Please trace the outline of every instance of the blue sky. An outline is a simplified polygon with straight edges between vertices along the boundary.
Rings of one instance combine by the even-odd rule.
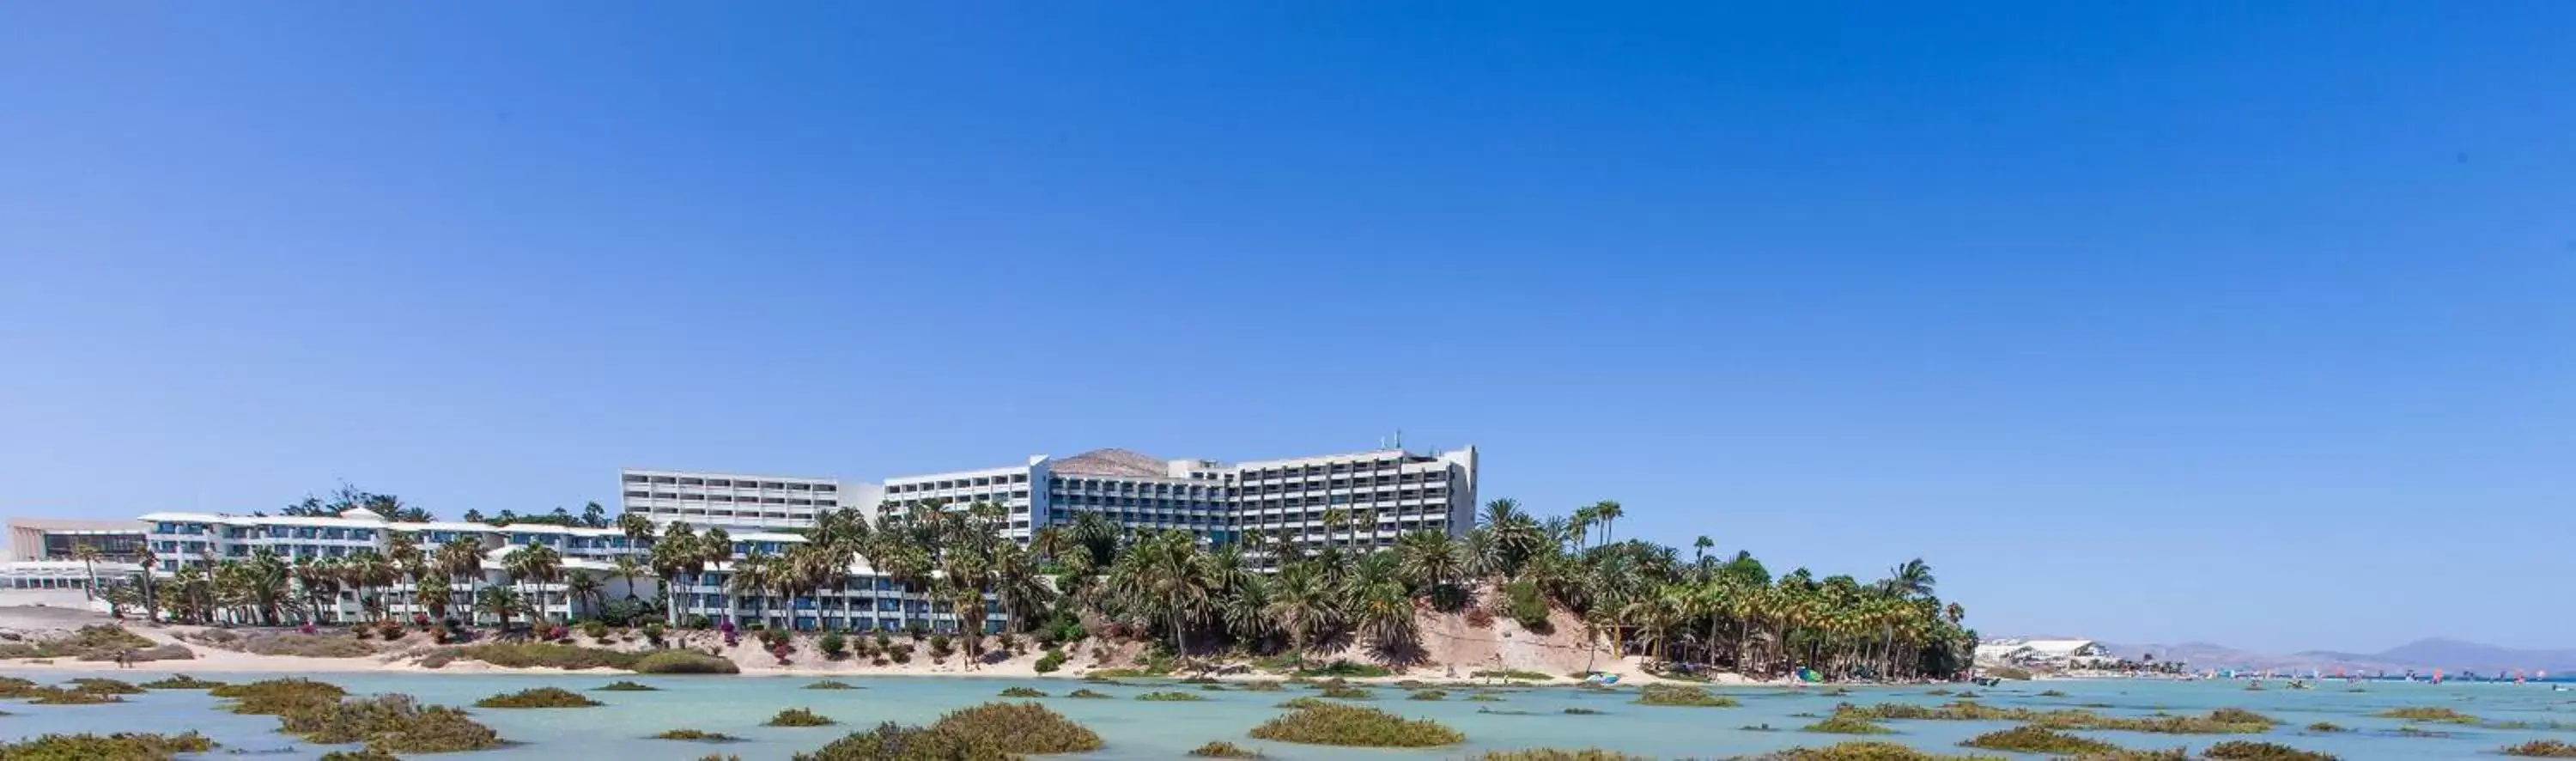
[[[2520,646],[2575,645],[2564,586],[2576,559],[2576,58],[2564,47],[2576,4],[2287,3],[1923,7],[1325,3],[661,5],[636,4],[0,5],[0,513],[107,517],[158,509],[267,510],[346,480],[450,514],[610,501],[620,465],[879,478],[1117,446],[1164,456],[1240,459],[1368,448],[1399,427],[1411,446],[1481,446],[1485,494],[1552,510],[1612,497],[1630,507],[1620,534],[1750,549],[1777,566],[1869,575],[1921,554],[1986,632],[2369,650],[2436,633]]]

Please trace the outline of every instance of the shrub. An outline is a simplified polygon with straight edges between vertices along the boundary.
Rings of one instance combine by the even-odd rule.
[[[585,636],[596,641],[606,639],[609,633],[608,627],[603,621],[592,620],[582,623],[582,631]]]
[[[1163,701],[1172,702],[1203,701],[1203,697],[1195,693],[1171,691],[1158,691],[1139,694],[1135,699],[1145,701]]]
[[[910,662],[915,647],[908,643],[896,643],[886,649],[887,656],[895,663],[901,664]]]
[[[628,680],[620,680],[594,689],[600,691],[659,691],[656,687]]]
[[[742,739],[736,737],[719,733],[690,729],[672,729],[650,736],[650,739],[703,742],[734,742]]]
[[[2323,733],[2333,733],[2346,731],[2344,727],[2328,722],[2318,722],[2308,725],[2305,729],[2310,732]]]
[[[2421,721],[2462,724],[2477,724],[2483,721],[2477,717],[2461,713],[2449,708],[2427,707],[2407,707],[2387,710],[2375,715],[2381,718],[2401,719],[2413,721]]]
[[[1113,697],[1107,694],[1094,691],[1086,688],[1087,689],[1078,689],[1068,694],[1068,697],[1082,699],[1104,699]]]
[[[1295,676],[1339,678],[1368,678],[1389,676],[1394,673],[1386,667],[1373,664],[1356,663],[1345,660],[1336,660],[1322,666],[1297,669]]]
[[[520,668],[553,668],[576,670],[599,668],[632,669],[647,656],[611,650],[553,643],[490,643],[451,649],[453,657],[481,661],[497,666]]]
[[[1569,750],[1551,749],[1527,749],[1515,751],[1493,751],[1477,757],[1477,761],[1653,761],[1648,757],[1631,755],[1600,749]]]
[[[1240,747],[1226,741],[1211,741],[1189,752],[1189,755],[1196,757],[1242,759],[1257,759],[1266,758],[1261,753]]]
[[[603,704],[571,691],[555,687],[544,687],[491,696],[475,703],[475,707],[509,709],[534,708],[570,708],[593,707]]]
[[[1428,720],[1412,720],[1374,709],[1326,703],[1319,703],[1300,708],[1256,727],[1249,732],[1253,738],[1296,743],[1364,747],[1427,747],[1456,744],[1465,741],[1465,736],[1455,730]]]
[[[789,727],[803,727],[826,726],[836,723],[831,719],[803,708],[790,708],[779,712],[766,722],[764,726]]]
[[[2501,754],[2509,756],[2551,758],[2576,758],[2576,744],[2555,740],[2537,740],[2499,749]]]
[[[838,632],[828,632],[820,637],[817,646],[827,659],[838,660],[846,655],[848,648],[848,642],[845,636]]]
[[[929,654],[935,659],[944,659],[951,656],[954,652],[951,640],[946,634],[933,635],[929,640]]]
[[[353,751],[343,750],[326,753],[320,757],[319,761],[400,761],[400,759],[392,754],[364,748]]]
[[[241,650],[260,655],[326,658],[353,658],[373,656],[376,650],[364,642],[353,638],[325,635],[278,632],[252,635],[241,639]]]
[[[79,678],[68,682],[68,688],[76,692],[101,695],[143,694],[146,690],[130,683],[119,680],[102,678]]]
[[[817,690],[853,690],[862,688],[842,681],[826,679],[805,685],[802,689]]]
[[[1891,734],[1891,730],[1869,721],[1846,716],[1836,715],[1802,728],[1803,732],[1858,735]]]
[[[1068,658],[1059,650],[1048,652],[1037,660],[1033,667],[1037,673],[1051,673],[1060,669]]]
[[[1527,680],[1538,681],[1547,681],[1553,679],[1550,675],[1541,672],[1512,669],[1499,669],[1495,670],[1480,670],[1472,672],[1471,676],[1480,679]]]
[[[82,691],[60,687],[38,687],[23,692],[20,697],[30,698],[30,703],[36,705],[91,705],[124,702],[122,698],[116,695]]]
[[[146,682],[142,686],[151,689],[208,689],[226,685],[226,682],[203,680],[198,679],[186,674],[175,674],[167,678],[151,682]]]
[[[239,714],[282,714],[290,710],[335,703],[348,694],[344,689],[332,684],[299,679],[274,679],[236,685],[227,685],[209,688],[209,696],[236,700],[230,711]]]
[[[1543,593],[1535,582],[1522,580],[1508,583],[1504,587],[1509,615],[1525,628],[1535,631],[1544,631],[1550,628],[1548,617],[1549,608]]]
[[[1325,687],[1317,693],[1322,697],[1349,700],[1367,700],[1374,699],[1374,695],[1370,690],[1342,685],[1331,685]]]
[[[664,650],[645,655],[636,661],[631,668],[637,673],[650,674],[739,674],[741,669],[731,660],[687,650]]]
[[[1562,713],[1568,715],[1602,715],[1604,712],[1592,709],[1579,707],[1569,707],[1562,710]]]
[[[947,759],[995,759],[1016,758],[1023,754],[1048,754],[1085,752],[1102,747],[1097,734],[1036,704],[989,703],[952,712],[926,728],[886,723],[873,730],[851,734],[810,754],[796,754],[797,761],[902,761]]]
[[[169,759],[180,753],[203,753],[211,751],[216,743],[192,731],[177,735],[122,733],[104,735],[88,734],[48,734],[30,739],[0,745],[0,759],[26,759],[30,761],[73,760],[117,761],[157,761]]]
[[[2307,751],[2273,743],[2245,741],[2227,741],[2214,744],[2203,750],[2205,758],[2235,761],[2336,761],[2336,756]]]
[[[1041,698],[1048,697],[1047,693],[1033,688],[1016,686],[1005,688],[999,693],[1001,697],[1016,698]]]
[[[2011,729],[1987,733],[1961,743],[1965,747],[2039,754],[2064,755],[2099,754],[2120,750],[2117,745],[2033,726],[2024,726]]]
[[[1408,700],[1425,701],[1438,701],[1447,699],[1448,693],[1442,690],[1434,689],[1415,691],[1408,696]]]
[[[1466,698],[1467,701],[1474,702],[1503,702],[1503,698],[1498,695],[1490,693],[1477,693]]]
[[[1761,756],[1766,761],[1995,761],[1989,757],[1968,757],[1931,754],[1898,744],[1878,741],[1856,741],[1840,743],[1822,748],[1797,748]]]
[[[112,660],[118,652],[154,647],[154,642],[115,625],[92,625],[82,627],[65,637],[38,642],[14,642],[0,643],[0,659],[21,658],[71,658],[83,660]]]
[[[1733,707],[1740,704],[1733,699],[1710,694],[1706,689],[1692,686],[1650,684],[1645,686],[1634,703],[1643,705],[1658,706]]]
[[[708,630],[712,625],[709,618],[700,614],[690,614],[682,619],[683,628],[694,630]]]
[[[409,695],[391,694],[377,697],[298,706],[280,715],[281,732],[300,736],[311,742],[323,744],[365,743],[369,750],[393,754],[458,752],[496,747],[504,743],[493,730],[473,721],[463,710],[441,706],[420,707]]]

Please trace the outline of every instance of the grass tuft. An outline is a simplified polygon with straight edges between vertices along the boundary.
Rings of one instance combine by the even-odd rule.
[[[2233,761],[2337,761],[2337,757],[2327,754],[2307,751],[2273,743],[2246,741],[2229,741],[2214,744],[2202,751],[2206,758]]]
[[[1211,741],[1189,752],[1189,755],[1196,757],[1238,759],[1258,759],[1265,758],[1264,754],[1224,741]]]
[[[733,742],[741,740],[741,738],[723,734],[692,729],[672,729],[650,736],[650,739],[701,742]]]
[[[1987,733],[1962,742],[1963,746],[1984,749],[2039,754],[2068,755],[2100,754],[2121,750],[2117,745],[2034,726],[2024,726],[2011,729]]]
[[[827,726],[837,723],[831,719],[804,708],[791,708],[782,710],[765,722],[763,726],[786,727],[804,727]]]
[[[167,678],[142,684],[147,689],[210,689],[228,684],[220,681],[201,680],[186,674],[175,674]]]
[[[1734,707],[1741,704],[1733,699],[1710,694],[1706,689],[1700,687],[1656,684],[1644,686],[1634,704],[1656,706]]]
[[[475,707],[502,709],[566,708],[581,708],[605,705],[574,692],[556,687],[542,687],[488,697],[475,703]]]
[[[1412,720],[1374,709],[1319,702],[1298,709],[1254,728],[1249,733],[1254,738],[1286,742],[1355,747],[1428,747],[1456,744],[1465,741],[1465,736],[1455,730],[1428,720]]]
[[[1177,702],[1202,701],[1206,699],[1196,693],[1172,691],[1160,691],[1138,694],[1135,699],[1142,701]]]

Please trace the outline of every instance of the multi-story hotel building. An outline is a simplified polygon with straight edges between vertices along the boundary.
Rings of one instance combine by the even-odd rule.
[[[468,522],[392,522],[360,508],[332,517],[249,516],[196,513],[152,513],[141,518],[147,541],[160,559],[155,572],[165,576],[186,568],[252,559],[264,552],[290,563],[346,558],[363,553],[384,554],[394,534],[409,534],[427,551],[459,539],[474,539],[483,549],[482,584],[509,586],[527,594],[541,616],[560,621],[583,616],[564,581],[537,583],[511,577],[505,565],[510,552],[538,544],[558,551],[566,578],[579,573],[600,579],[605,599],[622,599],[628,594],[662,600],[662,583],[646,573],[630,582],[616,573],[614,562],[620,555],[642,561],[649,548],[616,529],[527,524],[500,526]],[[705,572],[676,579],[680,615],[808,630],[824,628],[859,631],[919,628],[954,633],[959,623],[948,602],[911,589],[854,558],[844,585],[791,599],[732,593],[724,587],[733,570],[731,561],[712,563]],[[728,530],[734,555],[777,554],[806,539],[798,534]],[[322,613],[330,620],[347,620],[362,613],[358,591],[342,590]],[[384,590],[387,609],[399,616],[423,611],[407,602],[414,586],[406,579]],[[495,622],[494,615],[476,613],[468,600],[470,585],[454,586],[449,615]],[[1005,618],[988,599],[986,629],[999,632]]]
[[[657,525],[680,522],[698,526],[721,526],[731,531],[812,528],[816,514],[846,507],[866,507],[874,504],[880,491],[868,484],[847,485],[837,479],[805,478],[698,472],[626,469],[621,472],[621,499],[624,512],[644,514]]]
[[[1236,541],[1254,531],[1272,540],[1317,547],[1330,544],[1383,547],[1405,532],[1427,530],[1461,536],[1473,524],[1477,453],[1471,448],[1425,455],[1396,449],[1228,464],[1210,460],[1163,460],[1119,449],[1098,450],[1060,459],[1035,455],[1023,465],[888,479],[881,513],[926,504],[960,506],[983,502],[1002,506],[1009,516],[1005,535],[1024,541],[1044,526],[1071,522],[1078,513],[1097,512],[1130,529],[1182,529],[1219,543]],[[1325,514],[1338,508],[1352,523],[1328,533]]]

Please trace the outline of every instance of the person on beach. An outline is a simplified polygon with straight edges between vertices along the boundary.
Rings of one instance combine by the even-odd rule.
[[[129,648],[121,648],[116,654],[115,660],[120,669],[132,669],[133,649]]]

